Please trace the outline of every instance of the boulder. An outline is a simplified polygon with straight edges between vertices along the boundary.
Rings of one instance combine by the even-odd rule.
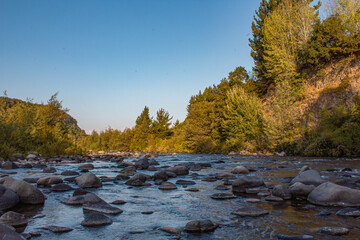
[[[58,192],[70,191],[74,189],[69,185],[64,183],[58,183],[60,184],[55,184],[55,185],[51,187],[51,191]]]
[[[315,189],[315,186],[311,185],[306,185],[300,182],[297,182],[295,183],[289,187],[291,194],[294,198],[304,198],[306,199],[309,194]]]
[[[233,173],[228,173],[224,172],[226,173],[217,173],[215,177],[215,178],[219,180],[224,179],[234,179],[236,178],[235,175],[231,174]]]
[[[300,182],[307,185],[312,185],[317,186],[325,182],[326,181],[322,179],[319,172],[318,171],[314,169],[309,169],[311,170],[307,170],[300,172],[298,176],[293,179],[290,183],[290,185],[291,185],[297,182]]]
[[[170,227],[161,227],[157,229],[168,233],[175,234],[181,234],[182,230],[180,228]]]
[[[256,217],[265,215],[269,214],[269,212],[265,210],[259,208],[253,207],[244,207],[239,209],[234,212],[232,212],[232,214],[243,217]]]
[[[170,171],[175,173],[177,175],[187,175],[189,173],[189,169],[187,167],[183,166],[177,166],[173,167],[170,167],[166,169],[166,171]]]
[[[134,166],[130,166],[126,167],[119,172],[123,173],[127,175],[131,175],[129,176],[135,175],[136,171],[136,167]]]
[[[23,232],[23,230],[25,230],[26,225],[27,227],[28,222],[24,215],[12,211],[8,211],[10,212],[7,212],[0,217],[0,223],[2,224],[6,224],[13,227],[19,232]],[[19,229],[21,229],[21,230],[17,230]]]
[[[160,190],[173,190],[177,189],[176,185],[170,182],[163,182],[159,187]]]
[[[61,175],[66,176],[75,176],[79,175],[79,173],[75,171],[63,171],[61,174]]]
[[[232,184],[232,191],[235,193],[240,193],[245,192],[246,188],[252,188],[256,187],[265,186],[265,184],[263,178],[259,177],[251,176],[241,176],[241,177],[235,180]]]
[[[238,197],[230,193],[215,193],[210,196],[212,199],[221,200],[232,199]]]
[[[0,211],[3,210],[11,208],[17,205],[19,202],[20,201],[18,195],[11,190],[7,188],[0,184]]]
[[[274,186],[273,190],[272,191],[272,195],[275,196],[280,197],[285,200],[287,200],[291,199],[292,196],[290,191],[288,187],[279,184],[279,185]]]
[[[90,163],[86,163],[88,164],[83,164],[78,167],[79,170],[89,170],[94,169],[94,165]]]
[[[335,184],[330,182],[327,182],[320,185],[313,190],[308,196],[307,200],[312,203],[317,205],[328,206],[332,206],[355,207],[360,207],[360,190],[353,189]]]
[[[11,157],[11,158],[13,161],[20,160],[25,160],[25,158],[23,154],[19,153],[14,153]]]
[[[135,165],[136,169],[140,169],[141,170],[146,169],[150,166],[149,162],[147,158],[142,158],[144,159],[141,159],[137,161],[136,161],[134,165]]]
[[[0,224],[0,239],[3,240],[27,240],[22,235],[16,232],[14,228],[6,224]]]
[[[43,170],[44,173],[55,173],[56,171],[57,170],[53,167],[45,167]]]
[[[178,180],[177,179],[176,184],[183,185],[194,185],[197,184],[193,181],[189,180]]]
[[[116,177],[116,180],[128,180],[130,177],[126,175],[122,174],[118,174]]]
[[[192,233],[198,233],[213,232],[218,226],[211,221],[209,220],[194,220],[196,221],[191,221],[187,223],[184,230],[187,232]]]
[[[81,225],[88,227],[97,227],[112,224],[113,222],[110,218],[100,213],[93,213],[91,214],[85,214],[85,218],[81,223]]]
[[[143,186],[147,184],[145,184],[146,180],[147,180],[151,178],[150,176],[145,174],[139,173],[136,174],[127,181],[126,180],[125,184],[133,186]]]
[[[158,180],[159,179],[165,181],[166,181],[170,178],[169,177],[166,171],[162,170],[162,171],[155,172],[153,176],[154,180]]]
[[[55,184],[62,183],[63,181],[64,180],[60,177],[54,176],[44,176],[46,177],[41,177],[39,180],[38,178],[37,185],[48,187],[50,187]]]
[[[28,204],[40,204],[44,203],[45,199],[45,197],[41,191],[37,188],[34,186],[29,184],[24,181],[15,179],[11,177],[6,177],[0,180],[0,182],[7,188],[8,188],[14,192],[18,195],[21,202]]]
[[[115,215],[119,214],[123,212],[122,210],[116,207],[112,206],[96,195],[92,193],[89,193],[84,196],[83,209],[84,213],[92,213],[97,212],[102,213]]]
[[[347,235],[349,233],[349,229],[348,228],[340,227],[324,227],[320,229],[318,229],[318,232],[330,235],[336,236]]]
[[[100,179],[94,174],[90,172],[88,172],[86,173],[81,175],[75,178],[75,183],[82,188],[97,188],[102,186],[102,183]]]
[[[61,202],[67,205],[76,206],[83,205],[84,201],[85,195],[79,195],[75,196],[67,198],[61,200]]]
[[[249,171],[246,167],[242,166],[238,166],[234,168],[231,172],[231,173],[236,174],[248,174],[249,172]]]
[[[342,209],[337,212],[336,211],[336,215],[346,217],[360,217],[360,210],[355,208],[345,208],[343,209]]]
[[[9,161],[7,161],[3,163],[1,167],[3,168],[1,169],[7,169],[5,170],[12,169],[18,169],[19,167],[16,163]]]
[[[50,225],[51,226],[46,226],[42,228],[48,230],[49,230],[55,233],[63,233],[68,232],[73,230],[73,228],[67,227],[58,226]]]

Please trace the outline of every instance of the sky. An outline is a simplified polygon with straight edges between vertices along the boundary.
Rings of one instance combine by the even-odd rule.
[[[190,97],[209,86],[218,83],[238,66],[243,66],[250,71],[253,65],[248,39],[252,36],[251,25],[255,11],[259,6],[260,0],[93,0],[0,0],[0,96],[6,90],[8,97],[25,100],[30,99],[37,103],[45,103],[56,92],[64,107],[70,109],[69,113],[78,121],[78,125],[89,133],[92,129],[100,131],[109,127],[122,130],[127,127],[132,127],[145,106],[149,106],[151,116],[156,116],[156,111],[163,107],[174,119],[182,121],[186,118],[186,110]]]

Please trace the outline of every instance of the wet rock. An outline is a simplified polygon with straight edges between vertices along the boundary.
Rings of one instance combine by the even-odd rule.
[[[122,174],[118,174],[116,177],[117,180],[126,180],[130,179],[130,177],[126,175]]]
[[[256,198],[250,198],[245,200],[247,201],[245,202],[252,203],[257,203],[261,202],[261,200]]]
[[[135,165],[136,169],[141,169],[139,170],[146,169],[150,166],[148,165],[150,165],[148,159],[146,158],[142,158],[144,159],[141,159],[137,161],[136,161],[134,165]]]
[[[151,159],[147,161],[150,163],[148,164],[153,165],[160,165],[159,162],[154,159]]]
[[[6,224],[0,224],[0,239],[3,240],[25,240],[25,238],[20,234],[16,232],[14,228]]]
[[[294,178],[290,183],[290,185],[291,185],[297,182],[300,182],[307,185],[312,185],[317,186],[325,182],[326,181],[322,179],[319,172],[317,170],[311,169],[299,173],[299,175]]]
[[[323,210],[325,211],[321,211],[318,215],[317,213],[317,216],[330,216],[331,214],[331,212],[327,210]]]
[[[46,177],[42,177],[37,181],[37,185],[48,187],[50,187],[55,184],[62,183],[63,183],[63,179],[61,177],[53,176],[44,176]]]
[[[11,190],[7,188],[0,184],[0,211],[3,210],[5,210],[11,208],[15,206],[19,203],[19,196]]]
[[[88,227],[97,227],[112,224],[113,222],[110,218],[100,213],[93,213],[91,214],[85,214],[85,218],[81,223],[81,225]]]
[[[11,157],[11,158],[13,161],[20,160],[25,160],[25,158],[23,154],[19,153],[14,153]]]
[[[1,169],[7,169],[5,170],[12,169],[18,169],[19,167],[16,163],[9,161],[7,161],[3,163],[1,167],[3,168]]]
[[[232,191],[235,193],[241,193],[245,192],[245,189],[248,188],[252,188],[256,187],[265,186],[263,178],[259,177],[251,176],[241,176],[241,177],[235,180],[232,184]]]
[[[45,164],[39,163],[35,163],[34,165],[33,163],[33,168],[38,168],[43,169],[47,167],[47,165]]]
[[[37,183],[37,181],[41,178],[24,178],[23,180],[28,183]]]
[[[136,174],[127,181],[126,180],[125,184],[133,186],[143,186],[147,184],[145,184],[146,180],[147,180],[151,178],[151,176],[145,174],[139,173]]]
[[[11,211],[10,211],[8,212],[7,212],[0,217],[0,223],[2,224],[6,224],[15,228],[16,230],[17,228],[17,232],[23,232],[25,229],[28,223],[28,222],[24,215],[22,214]]]
[[[37,155],[32,153],[29,153],[26,157],[26,159],[33,160],[37,158]]]
[[[61,175],[66,176],[75,176],[79,175],[79,173],[75,171],[63,171],[61,174]]]
[[[217,173],[215,177],[215,178],[219,180],[224,179],[234,179],[236,178],[235,175],[234,175],[231,173]]]
[[[29,169],[33,167],[30,163],[25,163],[20,165],[21,168],[25,168]]]
[[[73,230],[73,228],[68,227],[64,227],[60,226],[50,225],[51,226],[47,226],[43,227],[43,229],[53,231],[51,232],[58,233],[62,233],[69,232]]]
[[[352,172],[352,169],[350,168],[345,168],[341,169],[341,172]]]
[[[159,189],[164,190],[173,190],[177,189],[176,185],[170,182],[163,182],[159,187]]]
[[[215,176],[206,176],[201,179],[203,181],[210,182],[214,182],[218,180]]]
[[[75,189],[74,193],[73,191],[73,196],[85,195],[86,194],[90,192],[81,188],[77,188],[79,189]]]
[[[231,173],[236,174],[248,174],[249,172],[249,171],[246,167],[242,166],[238,166],[234,168],[231,172]]]
[[[244,207],[239,209],[234,212],[232,212],[232,214],[243,217],[256,217],[266,215],[270,214],[269,213],[268,211],[254,207]]]
[[[215,187],[215,190],[230,190],[230,188],[224,185],[219,185]]]
[[[309,194],[315,189],[315,186],[311,185],[306,185],[300,182],[297,182],[295,183],[289,187],[290,191],[292,196],[296,198],[304,198],[306,199]]]
[[[262,192],[269,192],[267,187],[263,186],[259,186],[261,187],[246,188],[245,191],[246,193],[251,194],[256,194]]]
[[[189,173],[189,169],[187,167],[183,166],[177,166],[173,167],[170,167],[166,169],[166,171],[170,171],[175,173],[177,175],[187,175]]]
[[[57,170],[53,167],[47,167],[43,169],[43,172],[46,173],[55,173],[56,171]]]
[[[116,200],[112,202],[112,204],[121,205],[125,204],[127,202],[123,200]]]
[[[41,233],[37,232],[29,232],[29,234],[33,237],[37,237],[41,236]]]
[[[353,189],[335,184],[330,182],[327,182],[320,185],[313,190],[309,195],[307,199],[311,203],[324,206],[334,206],[355,207],[360,207],[360,190]]]
[[[102,183],[100,179],[94,174],[90,172],[88,172],[86,173],[81,175],[75,178],[75,183],[82,188],[97,188],[102,186]]]
[[[146,169],[149,171],[157,171],[157,168],[153,166],[150,166]]]
[[[63,183],[58,183],[60,184],[54,184],[56,185],[52,186],[51,191],[57,192],[61,192],[73,190],[73,188],[67,184]]]
[[[76,196],[75,196],[67,198],[62,199],[61,202],[67,205],[76,206],[78,206],[83,205],[84,201],[85,195],[78,195]]]
[[[84,198],[83,209],[85,213],[90,212],[90,213],[97,212],[102,213],[115,215],[119,214],[123,212],[122,210],[107,203],[102,199],[96,195],[92,193],[87,193]]]
[[[142,211],[141,214],[149,215],[155,213],[152,211]]]
[[[21,233],[21,236],[25,238],[26,239],[30,239],[32,236],[28,233]]]
[[[348,228],[338,227],[324,227],[320,229],[318,229],[318,232],[330,235],[336,236],[347,235],[349,233],[349,229]]]
[[[197,188],[187,188],[186,191],[197,192],[200,190]]]
[[[155,172],[153,176],[154,180],[159,180],[166,181],[170,178],[169,177],[166,171],[162,170],[161,171]]]
[[[284,201],[284,199],[280,197],[276,196],[269,196],[264,199],[267,201],[276,202],[280,202]]]
[[[279,184],[279,185],[274,186],[273,190],[272,191],[272,195],[275,196],[279,197],[285,200],[287,200],[291,199],[292,196],[290,191],[288,187]]]
[[[79,170],[89,170],[94,169],[94,165],[90,163],[86,163],[88,164],[83,164],[78,167]]]
[[[20,201],[27,204],[40,204],[44,203],[45,199],[45,197],[41,191],[37,188],[24,181],[15,179],[11,177],[6,177],[2,179],[1,178],[0,183],[1,183],[7,188],[11,190],[16,193],[19,197]]]
[[[189,180],[178,180],[177,179],[176,184],[183,185],[194,185],[197,184],[193,181]]]
[[[274,234],[274,237],[279,240],[317,240],[317,239],[309,235],[296,236],[280,234]]]
[[[231,199],[236,198],[236,196],[230,193],[215,193],[210,196],[212,199],[221,200]]]
[[[70,177],[62,179],[65,181],[71,182],[75,182],[76,177],[74,176],[75,177]]]
[[[342,209],[337,212],[336,211],[336,215],[346,217],[360,217],[360,210],[355,208],[345,208],[343,209]]]
[[[182,230],[180,228],[170,227],[161,227],[157,229],[171,234],[181,234]]]
[[[136,167],[134,166],[129,166],[127,167],[126,167],[120,171],[120,172],[130,176],[135,175],[136,171]]]
[[[218,226],[211,221],[209,220],[194,220],[196,221],[191,221],[187,223],[184,230],[187,232],[192,233],[198,233],[213,232]]]

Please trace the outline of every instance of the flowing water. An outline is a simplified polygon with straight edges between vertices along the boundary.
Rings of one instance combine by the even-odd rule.
[[[236,166],[242,165],[255,170],[250,175],[261,176],[268,182],[275,184],[288,184],[292,177],[296,176],[302,166],[307,165],[320,171],[324,179],[330,180],[342,178],[355,180],[360,178],[360,159],[321,159],[293,157],[268,157],[191,154],[179,154],[175,155],[163,155],[154,158],[162,166],[166,165],[171,166],[188,162],[198,163],[202,162],[211,163],[211,167],[175,178],[168,180],[174,183],[179,179],[192,180],[197,184],[189,187],[197,187],[199,192],[189,192],[179,184],[177,190],[165,191],[159,190],[157,185],[150,181],[151,186],[137,187],[130,187],[122,181],[104,183],[102,188],[88,190],[110,203],[115,200],[125,200],[127,204],[116,206],[124,210],[121,214],[109,217],[113,220],[113,224],[107,226],[96,228],[83,227],[80,221],[84,220],[82,206],[70,206],[60,203],[61,199],[72,196],[72,192],[49,192],[44,188],[47,199],[43,206],[18,206],[13,210],[24,214],[30,220],[25,232],[37,231],[43,235],[32,239],[100,239],[104,240],[121,239],[175,239],[177,235],[170,234],[156,229],[165,226],[183,228],[190,220],[209,219],[220,225],[213,233],[197,235],[182,233],[177,239],[275,239],[274,234],[299,235],[307,234],[320,239],[360,239],[360,219],[339,217],[334,214],[340,208],[315,206],[303,201],[286,201],[279,203],[268,202],[263,199],[258,203],[246,203],[246,197],[262,199],[256,195],[242,195],[234,199],[224,200],[216,200],[209,198],[211,194],[219,192],[231,192],[231,189],[226,191],[214,190],[215,187],[222,184],[222,180],[211,182],[202,181],[202,177],[224,172],[229,172]],[[116,163],[101,161],[94,161],[95,170],[90,170],[98,176],[114,177],[120,173]],[[253,206],[271,211],[269,215],[254,218],[250,217],[241,218],[230,213],[243,206]],[[328,227],[346,227],[350,229],[350,233],[346,236],[338,237],[316,233],[317,228]],[[27,177],[39,177],[52,174],[45,174],[39,169],[17,169],[17,173],[13,177],[21,179]],[[61,234],[55,234],[41,228],[47,225],[53,225],[71,227],[73,231]],[[70,163],[62,163],[54,166],[59,174],[66,170],[76,170],[80,164]],[[325,210],[332,213],[328,216],[318,216],[320,212]],[[137,171],[150,175],[154,173],[146,170]],[[351,172],[340,172],[344,168],[352,168]],[[142,211],[153,211],[154,214],[144,215]],[[137,158],[127,158],[124,162],[131,162]],[[75,188],[76,184],[68,183]]]

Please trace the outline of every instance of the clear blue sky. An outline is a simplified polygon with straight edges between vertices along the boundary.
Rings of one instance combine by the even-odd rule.
[[[146,105],[150,108],[150,112],[153,117],[159,108],[164,108],[176,119],[183,121],[186,116],[186,108],[190,97],[206,87],[218,83],[239,65],[244,66],[249,71],[253,65],[247,40],[251,35],[251,24],[254,12],[258,7],[261,0],[105,0],[0,0],[0,92],[7,91],[9,97],[23,99],[30,98],[39,103],[47,101],[54,92],[59,92],[58,98],[63,101],[64,107],[69,108],[71,115],[77,119],[80,127],[86,130],[102,130],[109,126],[119,129],[133,126],[137,117]]]

